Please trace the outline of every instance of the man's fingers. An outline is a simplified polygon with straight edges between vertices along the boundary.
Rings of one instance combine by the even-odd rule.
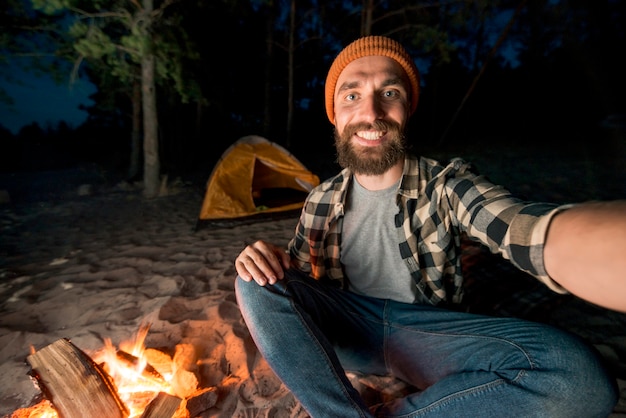
[[[273,285],[278,278],[282,278],[283,271],[282,268],[282,260],[278,259],[276,252],[281,250],[270,244],[265,243],[262,241],[258,241],[251,246],[253,251],[248,252],[248,253],[255,265],[263,274],[269,283]]]
[[[258,284],[263,286],[269,282],[269,278],[259,269],[256,266],[248,256],[244,255],[240,255],[237,259],[235,263],[236,269],[239,275],[243,280],[248,282],[254,279]]]
[[[240,277],[246,281],[255,280],[259,285],[272,284],[283,277],[283,268],[285,261],[279,248],[262,241],[258,241],[253,244],[247,246],[240,254],[235,261],[235,266]]]

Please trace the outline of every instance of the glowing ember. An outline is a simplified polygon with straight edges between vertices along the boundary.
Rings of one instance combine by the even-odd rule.
[[[148,405],[161,392],[176,396],[182,399],[180,406],[172,418],[188,418],[189,414],[186,408],[186,398],[196,392],[198,384],[196,375],[183,368],[195,360],[192,348],[181,345],[177,346],[174,358],[159,350],[145,348],[144,342],[150,327],[142,324],[133,341],[123,342],[117,350],[109,339],[105,340],[104,348],[91,358],[102,367],[112,379],[117,389],[118,394],[130,412],[129,418],[140,417]],[[10,418],[58,418],[58,414],[48,400],[44,400],[34,406],[17,410],[12,414]]]

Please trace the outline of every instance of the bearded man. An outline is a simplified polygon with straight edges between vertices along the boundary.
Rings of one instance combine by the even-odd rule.
[[[626,231],[626,202],[569,206],[524,202],[472,171],[466,162],[457,158],[446,164],[408,153],[403,136],[408,119],[415,110],[419,95],[419,75],[414,63],[400,43],[385,37],[374,36],[357,39],[340,52],[330,68],[325,87],[327,116],[335,128],[338,160],[344,170],[316,187],[307,198],[288,251],[262,240],[246,247],[234,262],[238,273],[235,289],[242,315],[261,354],[312,417],[430,416],[453,417],[607,417],[617,401],[616,385],[591,347],[573,335],[546,325],[513,318],[497,318],[456,311],[453,307],[462,300],[461,234],[477,240],[556,292],[570,292],[612,309],[626,310],[624,277],[626,233],[615,234],[613,227]],[[393,375],[418,389],[404,398],[367,406],[346,375],[346,370],[366,374]],[[604,227],[597,219],[610,220]]]

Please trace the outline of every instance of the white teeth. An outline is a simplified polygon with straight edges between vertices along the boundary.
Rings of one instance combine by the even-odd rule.
[[[361,132],[357,132],[357,135],[362,138],[368,140],[376,140],[383,136],[384,134],[383,132],[377,131],[359,131]]]

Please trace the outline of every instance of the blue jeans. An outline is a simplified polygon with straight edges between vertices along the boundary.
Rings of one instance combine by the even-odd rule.
[[[265,287],[236,278],[235,289],[242,315],[259,350],[277,375],[312,417],[419,417],[423,416],[460,417],[607,417],[618,400],[615,382],[606,372],[594,351],[573,335],[545,325],[513,318],[498,318],[451,311],[430,306],[408,304],[362,296],[337,288],[325,281],[314,280],[294,270],[289,270],[283,280]],[[373,407],[365,404],[346,376],[346,370],[368,374],[393,375],[418,388],[415,394]]]

